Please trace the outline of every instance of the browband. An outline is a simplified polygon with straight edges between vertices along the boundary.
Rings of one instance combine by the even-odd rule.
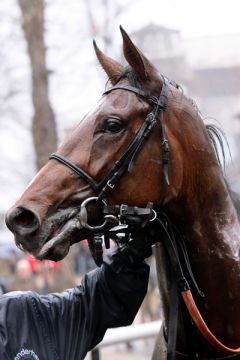
[[[163,78],[163,86],[162,91],[159,97],[152,96],[148,94],[142,90],[132,86],[123,84],[118,84],[111,87],[104,91],[103,95],[104,95],[108,94],[114,90],[127,90],[136,94],[142,97],[148,101],[149,102],[161,109],[165,110],[167,102],[167,97],[166,84],[166,80],[167,79]]]

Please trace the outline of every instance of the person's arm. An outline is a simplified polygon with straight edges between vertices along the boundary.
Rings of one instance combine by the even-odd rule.
[[[127,254],[121,254],[117,252],[99,268],[85,275],[81,285],[62,294],[58,300],[58,306],[52,308],[54,315],[50,316],[54,319],[54,328],[57,335],[56,341],[59,341],[60,353],[65,353],[69,354],[73,351],[81,355],[78,359],[83,359],[88,351],[98,344],[102,339],[107,329],[113,327],[130,325],[134,319],[147,291],[149,272],[149,266],[141,261],[129,259]],[[67,341],[62,341],[67,335]],[[73,355],[68,357],[74,359]],[[51,295],[54,297],[60,295]]]
[[[93,297],[91,291],[89,295],[92,301],[91,306],[91,313],[90,311],[88,322],[91,327],[89,330],[88,338],[89,338],[88,350],[92,348],[101,341],[107,329],[115,327],[130,325],[133,321],[141,305],[147,291],[149,275],[149,266],[145,263],[137,261],[130,261],[127,256],[116,252],[107,262],[105,262],[100,270],[100,275],[96,284],[96,292]],[[85,278],[85,282],[90,279]]]
[[[134,259],[126,250],[125,254],[116,253],[109,261],[104,263],[101,267],[86,275],[81,285],[60,294],[52,294],[41,296],[31,292],[23,293],[12,293],[0,299],[0,358],[11,359],[23,350],[32,351],[40,359],[59,359],[66,360],[83,359],[88,351],[101,341],[107,328],[127,325],[132,322],[141,304],[147,290],[149,267],[141,261]]]

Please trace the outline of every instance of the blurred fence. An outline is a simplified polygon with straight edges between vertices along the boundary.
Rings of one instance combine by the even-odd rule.
[[[96,348],[92,350],[91,355],[91,360],[100,360],[100,349],[107,346],[114,345],[121,343],[128,342],[135,340],[144,339],[151,337],[157,336],[160,330],[162,325],[162,321],[160,319],[159,321],[155,321],[147,323],[128,326],[114,329],[110,329],[107,331],[105,336],[101,343],[98,344]]]

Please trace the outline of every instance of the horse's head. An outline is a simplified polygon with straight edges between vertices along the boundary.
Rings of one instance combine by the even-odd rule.
[[[191,133],[186,141],[186,130],[188,122],[184,121],[180,124],[180,114],[183,110],[184,96],[176,87],[165,80],[143,54],[137,48],[122,28],[124,54],[129,66],[125,68],[114,60],[106,56],[94,45],[98,60],[107,74],[113,87],[106,91],[94,109],[88,113],[48,162],[39,172],[13,207],[9,210],[6,220],[8,226],[14,234],[17,245],[39,258],[50,258],[55,260],[65,257],[71,244],[92,236],[90,226],[84,226],[84,220],[79,226],[79,208],[84,201],[90,197],[105,199],[110,204],[123,204],[144,206],[151,201],[156,207],[160,202],[166,206],[180,197],[183,189],[183,169],[188,150],[187,142],[191,140]],[[95,199],[88,204],[88,224],[98,224],[103,222],[99,201]],[[170,145],[170,158],[168,163],[167,140]],[[196,122],[189,128],[194,127],[202,126]],[[198,147],[197,143],[192,145]]]

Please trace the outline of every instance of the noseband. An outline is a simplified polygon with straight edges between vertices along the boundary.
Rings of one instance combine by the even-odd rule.
[[[147,115],[143,123],[126,149],[120,158],[106,176],[100,182],[96,182],[90,175],[71,161],[60,154],[56,153],[51,154],[50,159],[54,159],[65,165],[82,178],[90,185],[97,195],[98,200],[105,200],[110,191],[114,188],[117,182],[126,170],[130,172],[134,164],[134,160],[147,140],[152,130],[158,119],[160,124],[161,132],[161,139],[163,171],[163,185],[164,193],[169,183],[168,171],[169,155],[169,144],[166,136],[164,124],[163,113],[166,108],[167,102],[168,88],[169,90],[168,81],[164,78],[161,92],[158,98],[147,94],[143,91],[135,87],[123,84],[116,85],[106,90],[102,95],[106,95],[115,90],[123,90],[132,92],[144,99],[153,106],[153,110]]]

